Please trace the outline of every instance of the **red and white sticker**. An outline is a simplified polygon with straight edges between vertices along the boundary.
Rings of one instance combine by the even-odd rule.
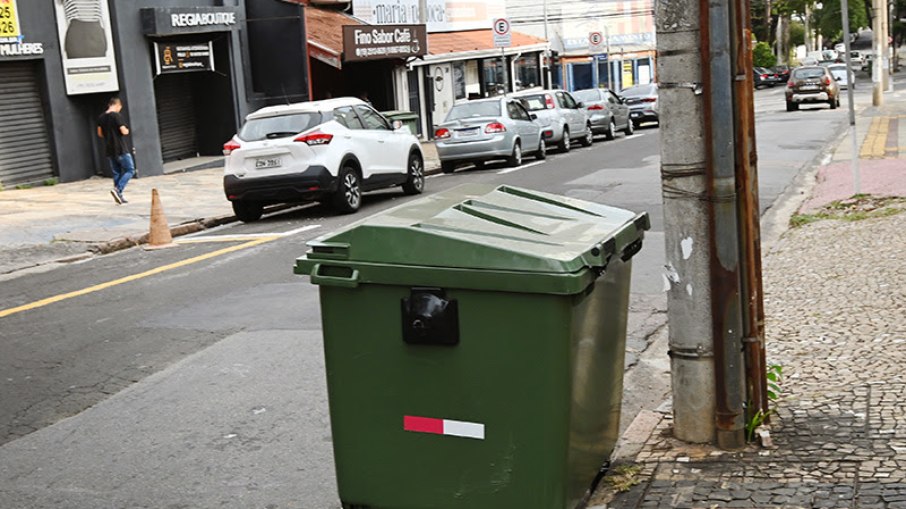
[[[411,432],[434,434],[476,439],[481,440],[485,440],[485,428],[484,424],[469,422],[444,419],[431,418],[414,416],[404,416],[404,430]]]

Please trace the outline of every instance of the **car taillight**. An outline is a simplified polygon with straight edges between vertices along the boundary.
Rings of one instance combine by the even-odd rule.
[[[653,97],[646,97],[641,100],[641,102],[650,103],[656,102],[657,98]]]
[[[787,86],[790,88],[793,88],[795,85],[795,81],[791,79],[787,82]]]
[[[498,122],[494,122],[487,125],[485,129],[485,133],[489,134],[506,132],[506,129],[504,125]]]
[[[241,145],[234,140],[231,140],[224,144],[223,149],[223,156],[229,156],[232,152],[232,151],[240,149]]]
[[[593,104],[595,105],[591,105],[586,109],[593,111],[597,111],[604,110],[604,106],[599,104]]]
[[[763,79],[767,79],[768,77],[768,75],[764,74],[762,74],[761,77]]]
[[[300,142],[305,143],[310,146],[314,146],[327,145],[332,141],[333,135],[321,132],[322,131],[316,131],[314,132],[302,135],[294,139],[295,142]]]
[[[825,76],[823,79],[823,81],[824,85],[829,86],[831,83],[831,79]]]
[[[438,139],[445,139],[450,137],[451,133],[448,129],[444,128],[440,128],[435,131],[435,138]]]
[[[545,94],[545,105],[546,109],[555,109],[555,105],[553,97],[549,94]]]

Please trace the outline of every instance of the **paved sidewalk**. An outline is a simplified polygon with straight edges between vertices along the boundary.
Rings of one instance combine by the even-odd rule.
[[[0,192],[0,276],[20,270],[61,261],[72,261],[88,257],[97,252],[109,252],[143,243],[149,227],[150,217],[151,188],[159,189],[164,211],[174,235],[189,233],[208,227],[235,221],[230,203],[224,197],[222,187],[223,168],[212,168],[196,171],[133,179],[126,188],[127,205],[116,205],[110,193],[112,179],[98,177],[78,182],[26,189],[8,189]],[[433,144],[422,144],[428,173],[437,171],[440,165]]]
[[[888,199],[866,198],[850,200],[853,182],[850,171],[851,139],[844,137],[833,161],[818,170],[814,189],[796,217],[798,226],[787,231],[764,258],[764,277],[768,362],[783,365],[782,394],[769,430],[774,444],[729,453],[709,446],[686,444],[673,439],[669,402],[656,412],[643,412],[623,435],[609,479],[605,478],[589,504],[590,508],[704,508],[725,507],[838,508],[906,508],[906,339],[906,236],[906,168],[901,131],[906,132],[906,102],[889,96],[886,107],[866,109],[857,122],[861,158],[862,191]]]

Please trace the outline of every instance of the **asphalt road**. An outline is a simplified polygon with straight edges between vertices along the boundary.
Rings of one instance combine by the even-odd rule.
[[[320,206],[309,206],[273,215],[255,224],[229,226],[191,237],[177,249],[151,252],[135,249],[5,281],[0,289],[0,310],[76,292],[81,293],[0,319],[0,507],[113,507],[210,506],[337,507],[328,419],[317,288],[292,273],[294,259],[304,253],[307,240],[410,199],[395,191],[367,195],[362,210],[355,216],[336,216]],[[665,320],[666,300],[662,292],[663,223],[660,193],[658,128],[646,128],[633,135],[529,163],[515,170],[496,165],[429,178],[426,191],[430,193],[473,182],[511,185],[555,193],[652,214],[652,228],[634,262],[628,364],[632,365]],[[781,87],[755,93],[762,211],[769,207],[803,168],[821,157],[823,148],[845,127],[845,110],[823,106],[785,113]]]

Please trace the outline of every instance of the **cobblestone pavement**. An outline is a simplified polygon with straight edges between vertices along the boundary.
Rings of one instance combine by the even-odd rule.
[[[782,393],[771,427],[773,448],[752,448],[731,454],[706,446],[692,446],[672,440],[671,421],[667,412],[636,459],[639,483],[622,493],[601,488],[589,505],[622,508],[714,508],[906,508],[906,289],[906,213],[858,221],[824,220],[788,231],[764,261],[768,361],[784,366]]]

